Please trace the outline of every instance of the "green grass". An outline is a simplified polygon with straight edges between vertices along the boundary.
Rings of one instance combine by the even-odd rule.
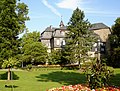
[[[58,70],[60,69],[54,70],[56,69],[52,70],[42,69],[43,70],[33,71],[14,71],[13,78],[16,80],[10,81],[5,80],[6,78],[6,72],[4,71],[0,71],[0,75],[2,80],[0,80],[0,91],[47,91],[45,90],[55,87],[59,87],[63,85],[69,85],[73,84],[74,86],[74,84],[85,83],[85,76],[84,74],[80,74],[78,71],[66,70]],[[13,90],[11,88],[11,87],[13,84],[14,88]],[[4,86],[7,85],[6,87]]]
[[[114,76],[111,78],[110,82],[110,86],[111,85],[119,86],[120,88],[120,68],[116,68],[115,70],[114,68]]]
[[[0,91],[46,91],[48,89],[55,87],[59,87],[65,85],[83,84],[86,83],[85,76],[84,74],[79,72],[80,71],[66,70],[54,69],[50,70],[52,69],[46,69],[48,68],[44,69],[43,68],[39,70],[29,71],[24,71],[26,70],[20,71],[14,71],[13,75],[13,79],[15,80],[9,81],[5,80],[6,78],[6,72],[4,71],[0,71]],[[113,85],[120,86],[120,69],[115,69],[115,75],[111,80],[110,84]],[[15,87],[13,88],[15,89],[11,89],[11,86]],[[6,84],[6,88],[5,86]]]

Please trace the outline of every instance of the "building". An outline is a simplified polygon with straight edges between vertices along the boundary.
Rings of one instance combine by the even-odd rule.
[[[48,49],[48,51],[47,49],[48,53],[51,53],[51,50],[61,49],[65,44],[65,39],[64,41],[65,35],[65,33],[68,32],[66,25],[65,27],[63,21],[61,20],[59,27],[60,28],[57,28],[50,26],[45,29],[46,30],[41,33],[41,38],[40,39],[43,44],[45,44]]]
[[[101,55],[107,54],[109,52],[110,46],[108,39],[110,34],[111,34],[111,29],[109,27],[102,23],[94,23],[96,24],[92,24],[92,26],[89,30],[94,32],[95,34],[99,36],[100,40],[99,38],[100,42],[100,51]],[[97,50],[97,44],[96,42],[93,46],[92,50],[90,51],[92,52],[88,52],[91,54],[91,57],[95,57],[95,53]]]
[[[65,27],[63,21],[61,20],[59,27],[60,28],[57,28],[50,26],[45,29],[46,30],[42,32],[41,35],[41,42],[46,45],[46,46],[48,49],[48,53],[51,53],[51,50],[61,49],[65,44],[65,39],[64,41],[65,35],[65,33],[68,32],[66,25]],[[109,49],[109,46],[108,37],[111,33],[111,29],[109,27],[102,23],[94,23],[96,24],[92,24],[92,26],[89,30],[94,32],[97,36],[99,36],[100,40],[101,44],[100,42],[101,48],[101,53],[105,54]],[[92,50],[89,52],[88,53],[92,56],[90,57],[95,57],[95,53],[97,50],[97,44],[96,42],[93,46]]]

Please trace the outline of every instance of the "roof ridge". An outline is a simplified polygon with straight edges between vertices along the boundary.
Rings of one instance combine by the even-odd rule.
[[[99,29],[110,28],[108,26],[103,23],[96,23],[92,24],[92,26],[88,29],[90,30],[94,30]]]

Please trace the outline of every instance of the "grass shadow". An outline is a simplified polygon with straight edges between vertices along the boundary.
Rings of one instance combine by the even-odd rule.
[[[8,72],[4,72],[6,73],[0,74],[0,80],[7,80]],[[20,78],[13,72],[11,72],[12,76],[11,79],[14,80],[18,80]]]
[[[17,88],[19,86],[13,85],[5,85],[5,88]]]
[[[56,71],[58,72],[53,72],[46,74],[42,74],[35,77],[39,80],[37,81],[50,82],[57,82],[64,85],[69,85],[82,84],[86,83],[86,78],[84,74],[72,72],[68,72]]]
[[[120,87],[120,74],[115,74],[110,80],[109,85],[112,85]]]

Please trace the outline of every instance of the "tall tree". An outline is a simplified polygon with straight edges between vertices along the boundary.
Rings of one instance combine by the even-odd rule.
[[[36,63],[34,64],[39,63],[45,63],[46,61],[47,56],[48,58],[47,53],[47,49],[40,41],[39,43],[40,33],[35,31],[31,33],[27,32],[23,35],[21,42],[21,45],[22,57],[21,57],[23,62],[30,63],[28,64]]]
[[[81,61],[86,60],[87,56],[88,58],[87,52],[90,51],[91,48],[95,40],[95,36],[93,35],[92,31],[87,30],[89,29],[91,25],[89,21],[88,23],[88,20],[84,20],[85,16],[83,10],[82,12],[79,8],[75,8],[77,9],[73,11],[72,17],[71,17],[69,22],[68,23],[68,28],[69,32],[67,34],[66,43],[65,50],[65,54],[64,52],[65,58],[69,61],[67,62],[72,63],[79,62],[79,67],[81,62]]]
[[[13,57],[18,53],[19,49],[19,42],[20,44],[18,37],[18,35],[24,31],[26,27],[25,26],[25,21],[29,19],[27,16],[28,12],[28,8],[27,5],[26,5],[23,3],[17,3],[17,0],[0,0],[0,62],[1,62],[5,59],[7,60],[8,58]]]
[[[0,0],[0,64],[1,62],[0,67],[2,63],[5,64],[2,62],[6,62],[5,65],[8,62],[2,60],[6,60],[13,61],[8,59],[12,58],[10,57],[14,57],[18,54],[19,50],[19,46],[20,42],[18,38],[18,35],[24,31],[26,27],[25,26],[25,21],[29,19],[27,16],[28,12],[28,6],[23,3],[16,3],[19,1],[15,0]],[[9,64],[9,61],[8,64],[9,66],[5,66],[8,67],[9,70],[11,66]]]
[[[120,65],[120,59],[119,61],[120,57],[120,18],[117,18],[115,21],[115,23],[112,27],[112,33],[110,37],[111,51],[110,59],[109,60],[109,64],[113,66],[114,67],[120,67],[119,63]],[[111,63],[110,61],[111,59]]]

